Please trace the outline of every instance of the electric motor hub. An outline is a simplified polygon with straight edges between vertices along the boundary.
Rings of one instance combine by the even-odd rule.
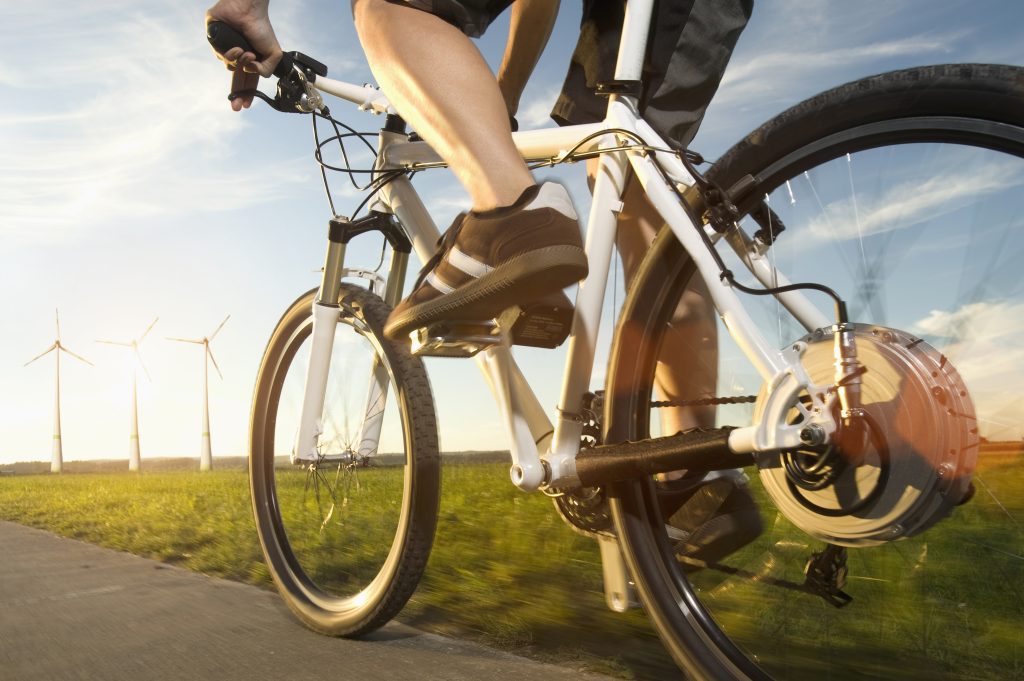
[[[903,331],[879,326],[852,324],[859,362],[862,367],[860,409],[843,425],[837,405],[835,416],[840,428],[828,443],[787,451],[768,452],[757,455],[759,474],[766,491],[783,514],[800,529],[823,542],[852,547],[876,545],[919,534],[950,514],[967,497],[979,450],[979,436],[973,404],[964,381],[946,356],[923,340]],[[833,330],[821,328],[800,340],[807,347],[800,359],[813,385],[826,386],[834,384]],[[756,418],[763,415],[766,395],[763,389],[756,406]],[[790,411],[791,423],[800,419],[795,403]]]

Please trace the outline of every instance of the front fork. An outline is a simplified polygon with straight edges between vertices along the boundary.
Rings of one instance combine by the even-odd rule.
[[[360,230],[350,230],[352,222],[331,220],[328,247],[319,292],[313,304],[313,329],[300,422],[290,459],[293,464],[318,461],[322,459],[319,449],[319,438],[323,431],[323,414],[332,352],[337,325],[341,315],[340,298],[342,277],[351,274],[368,278],[371,292],[381,294],[379,282],[372,278],[372,274],[345,270],[344,263],[347,241]],[[357,451],[345,454],[371,455],[375,453],[380,436],[389,380],[386,368],[377,354],[373,360],[369,378],[369,387],[363,420],[358,429]],[[400,244],[398,248],[393,248],[388,280],[383,289],[384,301],[393,307],[400,299],[407,266],[409,251]]]

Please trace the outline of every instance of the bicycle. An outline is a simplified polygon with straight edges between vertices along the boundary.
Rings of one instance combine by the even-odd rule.
[[[1024,565],[1018,481],[1013,470],[1021,455],[1012,368],[1023,353],[1014,331],[1024,309],[1013,263],[1021,248],[1019,184],[1024,184],[1024,68],[998,65],[942,65],[887,73],[838,87],[790,108],[750,134],[701,174],[696,156],[665,143],[634,111],[652,3],[630,0],[615,80],[602,86],[610,101],[604,123],[520,132],[514,138],[525,159],[543,165],[598,156],[601,163],[585,238],[590,270],[571,311],[560,301],[510,309],[491,323],[437,325],[415,332],[411,347],[383,338],[383,319],[401,296],[410,251],[427,261],[440,234],[408,179],[410,173],[444,165],[428,147],[411,135],[379,91],[326,78],[326,66],[300,53],[288,53],[279,68],[275,108],[329,118],[323,92],[387,117],[376,146],[368,217],[331,219],[322,285],[299,298],[279,320],[261,364],[252,408],[250,479],[255,518],[268,568],[286,604],[307,627],[329,635],[360,636],[391,620],[414,592],[431,549],[438,511],[440,459],[432,396],[421,356],[475,356],[493,390],[511,439],[511,481],[522,490],[550,493],[567,522],[600,542],[608,606],[625,610],[635,591],[675,661],[696,678],[747,679],[817,675],[805,662],[822,657],[816,636],[837,649],[863,643],[871,633],[918,636],[896,611],[907,609],[922,622],[923,642],[898,643],[899,666],[881,666],[888,679],[904,670],[1001,678],[1020,671],[1015,635],[1024,609],[1017,585]],[[656,369],[678,302],[695,275],[703,280],[728,331],[763,383],[749,425],[661,434],[657,410],[676,404],[656,386]],[[652,475],[680,469],[698,472],[756,467],[761,506],[774,505],[779,514],[765,540],[720,564],[689,562],[668,538]],[[616,329],[604,394],[588,392],[624,177],[629,167],[666,221],[627,295]],[[514,343],[553,348],[569,337],[569,354],[554,426],[510,355]],[[381,232],[391,249],[389,275],[344,266],[345,244],[370,231]],[[922,264],[867,263],[867,249],[958,272],[921,282]],[[210,39],[220,52],[237,43],[226,28],[211,23]],[[825,239],[848,261],[844,269],[821,264]],[[855,319],[839,291],[854,289],[860,295]],[[886,297],[887,276],[907,274],[898,291]],[[769,330],[788,335],[780,350],[765,337]],[[836,303],[832,317],[806,291]],[[965,235],[958,221],[973,216],[973,232]],[[959,258],[967,245],[990,250]],[[933,570],[929,544],[943,555]],[[966,639],[979,650],[954,649]]]

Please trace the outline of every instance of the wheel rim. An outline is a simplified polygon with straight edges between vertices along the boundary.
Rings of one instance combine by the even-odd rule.
[[[1016,634],[1023,623],[1024,531],[1024,343],[1016,329],[1024,320],[1024,279],[1018,272],[1024,251],[1024,151],[1021,129],[987,122],[935,117],[887,121],[839,134],[800,149],[758,172],[754,153],[727,169],[731,176],[717,178],[725,187],[751,173],[757,185],[742,210],[765,198],[787,228],[771,251],[773,261],[791,280],[827,283],[850,301],[851,319],[905,329],[931,344],[955,365],[974,398],[982,444],[974,477],[977,496],[922,535],[876,548],[849,550],[849,590],[855,603],[842,611],[801,590],[807,557],[822,548],[774,511],[757,479],[752,484],[768,528],[758,540],[724,560],[725,565],[683,576],[664,531],[654,537],[678,598],[689,603],[688,619],[725,666],[744,664],[722,632],[768,672],[780,678],[919,678],[923,671],[938,678],[1008,678],[1020,657]],[[748,299],[760,328],[774,330],[772,337],[780,348],[806,333],[774,304]],[[746,363],[733,348],[719,357],[718,395],[756,392],[760,379],[733,368]],[[634,436],[661,433],[660,413],[645,406],[656,394],[648,377]],[[719,408],[719,423],[747,423],[751,415],[740,407]],[[629,512],[661,519],[646,493],[649,507]],[[735,256],[726,263],[737,275],[745,271]],[[829,315],[829,302],[808,294]],[[759,228],[748,219],[742,224],[749,235]],[[739,280],[760,287],[750,276]]]
[[[392,368],[386,354],[357,311],[345,306],[337,328],[320,440],[320,462],[294,465],[287,462],[297,430],[309,350],[312,321],[306,316],[286,337],[265,421],[260,483],[266,491],[267,504],[256,512],[265,514],[269,532],[263,531],[262,539],[276,547],[277,565],[271,560],[275,580],[294,597],[293,606],[313,610],[322,624],[324,613],[333,613],[342,627],[348,615],[358,619],[384,597],[397,571],[409,528],[413,470],[410,464],[409,425],[402,417]],[[361,437],[375,418],[381,418],[379,445],[374,447],[370,438]],[[370,399],[371,385],[387,384],[386,395]]]

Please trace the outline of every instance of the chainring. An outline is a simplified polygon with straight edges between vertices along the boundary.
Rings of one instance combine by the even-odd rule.
[[[853,547],[879,544],[919,534],[950,514],[953,508],[967,498],[979,448],[979,437],[973,404],[964,381],[946,357],[923,340],[900,330],[868,325],[853,325],[858,359],[866,370],[862,375],[861,404],[864,412],[833,438],[838,444],[759,454],[757,460],[760,477],[769,496],[788,519],[812,537],[834,544]],[[808,346],[801,360],[813,385],[831,385],[834,381],[833,332],[820,329],[800,340]],[[766,401],[763,391],[756,406],[756,419],[761,419]],[[790,418],[799,419],[794,405]]]
[[[553,502],[560,516],[577,533],[593,538],[599,535],[611,535],[613,531],[613,523],[607,498],[602,487],[589,488],[584,487],[564,490],[553,490]],[[601,445],[601,417],[603,410],[603,391],[585,394],[580,416],[583,425],[581,443],[582,449]]]
[[[563,520],[576,532],[588,537],[595,538],[599,535],[613,535],[613,524],[607,499],[603,488],[578,488],[564,491],[552,499]]]

